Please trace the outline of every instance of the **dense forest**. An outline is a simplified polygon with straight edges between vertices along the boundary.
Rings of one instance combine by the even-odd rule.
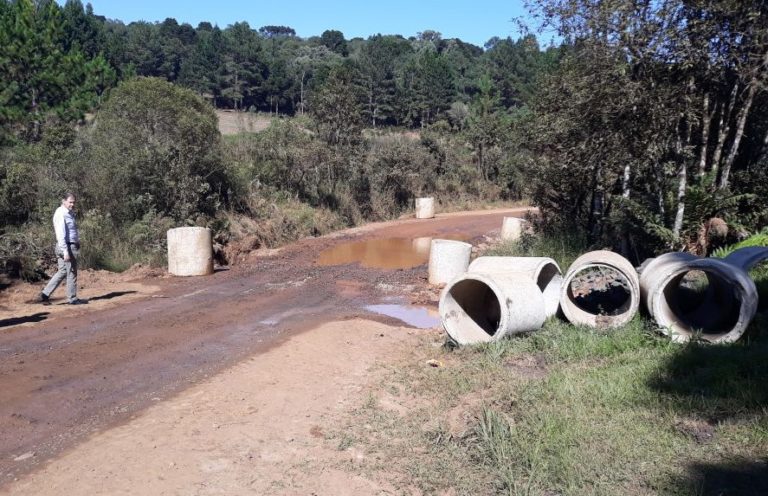
[[[60,5],[51,0],[0,0],[0,251],[6,272],[31,278],[44,266],[51,238],[49,219],[64,189],[78,192],[88,266],[118,268],[162,257],[165,228],[185,223],[212,226],[221,245],[250,238],[251,246],[268,245],[369,220],[392,218],[407,209],[415,195],[435,195],[443,205],[527,198],[542,209],[542,230],[583,237],[592,245],[613,247],[636,260],[662,249],[686,249],[702,253],[762,229],[768,217],[768,118],[768,31],[766,2],[688,0],[590,2],[579,0],[540,0],[531,4],[531,21],[558,34],[559,46],[541,47],[533,33],[515,39],[492,37],[480,48],[429,29],[410,37],[377,34],[349,40],[333,29],[304,40],[289,26],[251,26],[246,20],[221,28],[205,21],[194,27],[171,18],[157,24],[105,19],[77,0]],[[227,137],[218,134],[214,109],[263,113],[273,120],[265,132]]]

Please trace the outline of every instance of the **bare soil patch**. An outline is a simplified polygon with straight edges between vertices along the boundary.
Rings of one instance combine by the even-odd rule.
[[[4,494],[71,495],[121,494],[133,488],[144,494],[391,494],[396,490],[383,474],[363,474],[355,468],[362,463],[367,454],[353,446],[346,446],[337,429],[347,414],[365,403],[369,385],[375,382],[377,365],[400,356],[418,341],[417,334],[427,332],[357,319],[330,323],[292,338],[279,347],[245,361],[188,390],[137,415],[124,425],[95,435],[30,476],[8,486]]]
[[[222,135],[233,135],[247,133],[255,133],[260,132],[268,128],[271,123],[271,118],[255,113],[226,110],[215,110],[219,121],[219,130]]]

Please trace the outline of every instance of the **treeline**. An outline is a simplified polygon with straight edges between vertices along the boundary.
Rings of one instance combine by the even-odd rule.
[[[0,164],[0,214],[6,221],[0,233],[0,251],[8,271],[28,275],[45,255],[51,236],[47,221],[61,191],[71,188],[80,194],[81,224],[92,242],[84,250],[85,261],[91,266],[122,268],[135,261],[162,257],[164,232],[170,225],[201,224],[213,227],[221,244],[247,239],[254,247],[401,214],[417,195],[435,194],[452,203],[520,198],[523,184],[516,172],[517,143],[511,132],[524,113],[540,74],[556,65],[559,49],[540,50],[535,38],[491,39],[484,50],[429,30],[409,39],[396,35],[347,40],[339,31],[327,31],[317,38],[301,39],[288,27],[266,26],[254,31],[244,21],[222,29],[203,22],[195,28],[169,19],[161,23],[124,23],[105,19],[75,0],[60,6],[53,1],[0,0],[1,131]],[[215,126],[214,107],[269,112],[275,120],[265,133],[222,140]],[[419,131],[409,136],[402,133],[410,127]]]
[[[330,30],[304,40],[287,26],[263,26],[255,30],[245,21],[222,28],[203,21],[195,27],[169,18],[160,23],[134,22],[127,24],[95,14],[89,3],[85,8],[80,0],[69,0],[61,7],[53,1],[3,0],[0,4],[5,49],[10,78],[3,77],[5,87],[25,78],[24,71],[39,73],[43,77],[24,88],[15,88],[8,112],[19,113],[39,108],[35,95],[49,95],[53,79],[68,79],[63,85],[77,85],[90,97],[80,102],[45,102],[52,110],[67,104],[83,111],[118,81],[137,76],[157,77],[193,90],[218,108],[257,111],[283,115],[303,114],[312,110],[313,98],[334,67],[347,64],[354,72],[354,81],[364,94],[364,118],[373,127],[392,125],[413,127],[428,125],[446,117],[453,104],[468,104],[480,91],[481,77],[488,76],[503,108],[519,107],[531,96],[537,70],[556,56],[555,50],[542,52],[533,36],[518,40],[491,38],[484,49],[457,39],[443,39],[437,31],[425,31],[407,39],[398,35],[377,35],[347,40],[340,31]],[[59,49],[56,56],[39,58],[53,46]]]
[[[559,235],[577,234],[598,247],[611,247],[638,261],[661,250],[684,249],[703,254],[763,228],[768,221],[768,41],[768,2],[697,0],[586,2],[579,0],[540,0],[531,6],[545,26],[557,30],[563,45],[542,50],[532,34],[518,40],[491,38],[483,49],[427,30],[412,38],[390,35],[348,40],[336,30],[303,40],[288,26],[253,28],[243,21],[221,29],[206,22],[194,27],[174,21],[128,24],[100,17],[76,0],[59,7],[54,1],[0,0],[0,216],[6,221],[0,233],[0,255],[23,253],[36,261],[50,238],[48,220],[62,188],[82,193],[83,223],[104,245],[87,255],[94,266],[122,267],[149,254],[162,254],[164,228],[181,223],[211,225],[222,244],[251,238],[257,246],[402,213],[416,195],[431,194],[448,203],[528,198],[541,208],[544,229]],[[266,132],[223,139],[216,129],[214,107],[270,113],[274,122]]]

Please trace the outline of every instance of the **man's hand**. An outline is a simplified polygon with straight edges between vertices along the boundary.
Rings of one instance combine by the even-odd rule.
[[[63,259],[65,262],[69,262],[70,260],[70,255],[68,251],[64,253]]]

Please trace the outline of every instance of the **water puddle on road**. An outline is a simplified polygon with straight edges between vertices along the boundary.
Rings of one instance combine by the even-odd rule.
[[[368,305],[364,308],[371,312],[395,318],[413,327],[424,329],[435,327],[440,324],[440,319],[437,310],[425,307],[391,304],[379,304],[377,305]]]
[[[418,238],[386,238],[344,243],[328,249],[321,252],[317,260],[317,264],[323,266],[340,265],[354,263],[358,263],[364,267],[386,269],[409,269],[423,264],[428,261],[432,237],[420,237]],[[452,235],[438,239],[446,239],[461,240],[466,239],[459,236]]]

